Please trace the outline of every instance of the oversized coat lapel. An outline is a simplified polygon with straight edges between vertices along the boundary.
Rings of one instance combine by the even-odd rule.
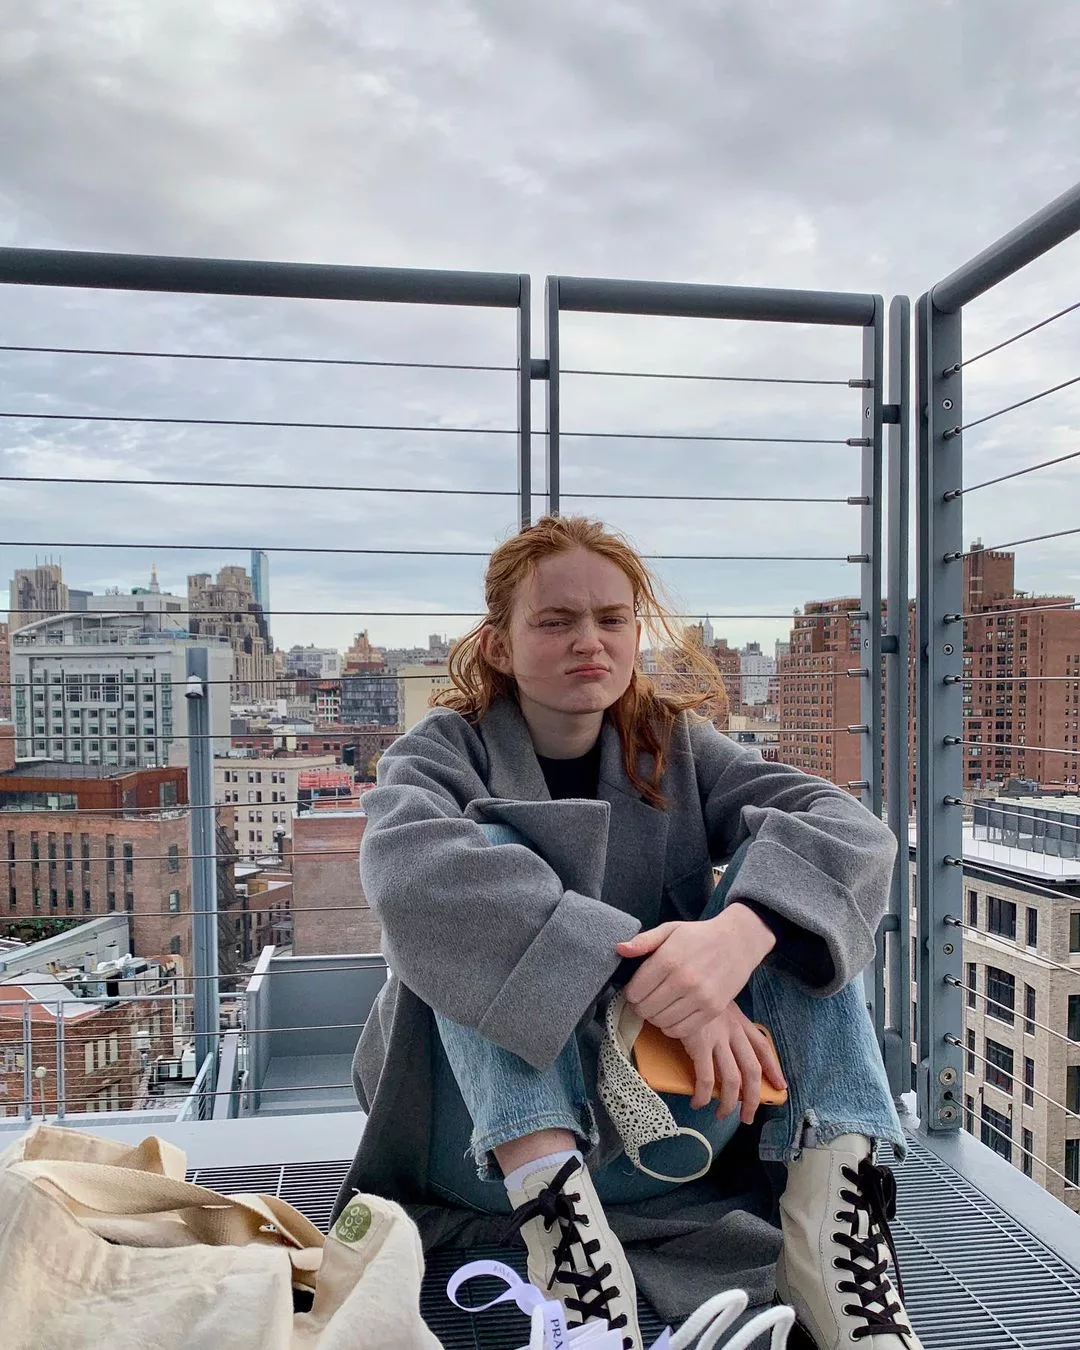
[[[603,726],[597,801],[552,801],[520,711],[511,700],[499,700],[482,721],[482,736],[489,755],[487,779],[491,798],[472,803],[467,814],[480,820],[495,821],[516,827],[559,874],[565,886],[601,899],[615,908],[639,918],[646,927],[656,924],[661,908],[668,823],[667,814],[644,803],[626,776],[618,731],[608,722]]]
[[[606,721],[602,731],[601,759],[598,795],[611,806],[604,885],[601,897],[606,904],[640,919],[645,929],[658,923],[661,910],[669,818],[667,813],[651,806],[643,799],[627,777],[623,762],[621,741],[615,727]]]

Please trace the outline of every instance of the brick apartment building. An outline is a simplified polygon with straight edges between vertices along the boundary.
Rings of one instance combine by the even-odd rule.
[[[861,738],[845,729],[860,722],[861,682],[846,673],[861,666],[861,623],[852,616],[862,605],[856,597],[806,603],[803,614],[796,616],[791,632],[790,651],[779,659],[779,734],[777,752],[779,760],[845,787],[861,778]]]
[[[292,906],[294,955],[379,952],[381,935],[380,924],[366,902],[359,875],[359,850],[367,819],[362,811],[354,808],[345,810],[328,809],[302,813],[295,821],[291,852],[293,884]]]
[[[51,975],[36,973],[0,986],[0,1117],[23,1115],[25,1100],[25,1057],[27,1046],[24,1008],[29,1008],[30,1066],[46,1068],[45,1076],[33,1079],[32,1112],[55,1115],[57,1108],[58,1023],[62,1022],[64,1083],[63,1104],[67,1113],[131,1110],[148,1101],[152,1065],[157,1058],[171,1058],[176,1052],[176,1036],[182,1025],[173,1026],[173,1017],[183,1005],[169,999],[118,1001],[109,997],[85,999]],[[169,993],[173,991],[172,968],[166,964],[151,977],[141,982],[140,993]]]
[[[1075,788],[1080,781],[1080,614],[1071,595],[1030,595],[1015,589],[1015,554],[983,549],[976,543],[964,560],[965,615],[964,634],[964,674],[971,682],[964,691],[964,740],[977,743],[965,748],[965,787],[972,788],[1014,777]],[[1043,747],[1065,753],[1048,753],[1026,747]]]
[[[24,918],[78,918],[120,911],[130,915],[134,953],[144,956],[176,954],[189,969],[192,934],[186,770],[180,767],[132,770],[42,762],[0,774],[0,861],[7,869],[6,893],[0,900],[0,923]],[[228,906],[228,886],[222,898]]]
[[[1031,595],[1015,589],[1015,554],[983,549],[976,542],[964,559],[964,665],[963,723],[964,753],[964,786],[969,792],[1016,777],[1071,790],[1080,784],[1080,614],[1071,595]],[[861,624],[850,616],[861,608],[859,598],[809,602],[792,627],[790,652],[779,661],[780,760],[845,786],[860,778],[860,737],[847,733],[846,726],[860,724],[860,682],[845,673],[861,666]],[[908,677],[910,790],[914,803],[917,675],[917,641],[913,603]]]

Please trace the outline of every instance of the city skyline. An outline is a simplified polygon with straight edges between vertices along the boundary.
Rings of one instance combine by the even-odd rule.
[[[1068,69],[1080,14],[1069,5],[981,6],[979,22],[926,4],[800,7],[675,3],[661,20],[638,0],[579,14],[564,0],[539,15],[480,2],[461,21],[421,19],[416,0],[350,14],[270,2],[256,22],[242,7],[210,15],[184,39],[209,62],[177,61],[172,6],[161,4],[134,26],[112,12],[71,6],[68,24],[45,24],[27,11],[8,59],[5,105],[18,131],[0,142],[5,242],[29,246],[527,272],[533,279],[533,356],[544,357],[541,287],[548,273],[915,294],[1070,184],[1080,123]],[[276,364],[5,352],[4,412],[0,472],[87,482],[5,484],[16,538],[37,539],[96,591],[158,563],[165,587],[208,566],[248,565],[251,547],[269,552],[277,610],[347,610],[390,645],[406,645],[430,620],[381,620],[375,611],[478,609],[483,558],[349,557],[274,548],[455,548],[485,554],[514,527],[517,462],[513,436],[492,433],[516,425],[515,380],[506,372]],[[844,555],[858,551],[858,453],[841,443],[859,431],[859,336],[839,329],[572,315],[562,324],[562,364],[568,368],[841,381],[841,387],[567,377],[562,381],[563,486],[563,507],[602,516],[650,553]],[[514,318],[496,311],[94,292],[11,288],[4,340],[12,345],[508,366],[517,358]],[[686,613],[788,613],[805,598],[852,594],[856,569],[843,563],[709,563],[659,565]],[[1072,378],[1080,311],[969,367],[964,396],[970,420]],[[979,480],[1073,451],[1080,418],[1080,385],[969,431],[966,452]],[[1080,243],[1072,240],[968,308],[964,339],[972,356],[1068,304]],[[968,533],[990,546],[1041,533],[1048,501],[1067,518],[1080,506],[1080,461],[1074,459],[965,501]],[[1080,591],[1080,557],[1068,538],[1026,546],[1031,589]],[[348,622],[269,615],[276,644],[342,645]],[[826,438],[827,445],[616,440],[590,433]],[[317,484],[504,491],[504,498],[309,491]],[[78,415],[255,420],[256,427],[80,421]],[[784,636],[785,625],[735,621],[720,630],[737,646]],[[710,495],[840,498],[813,503],[708,502]],[[543,441],[534,441],[533,490],[543,493]],[[0,543],[0,569],[27,564],[25,553]],[[154,486],[154,482],[275,484],[242,488]],[[270,86],[291,90],[284,107],[265,103]],[[865,174],[866,144],[889,173]],[[534,385],[534,427],[544,426],[540,382]],[[437,427],[436,431],[353,430],[355,426]],[[265,155],[261,137],[272,124],[278,153]],[[997,74],[985,82],[964,75],[984,63]],[[651,34],[648,44],[631,42],[627,22]],[[817,85],[822,60],[843,75]],[[340,422],[346,429],[267,425]],[[663,503],[658,492],[703,499]]]

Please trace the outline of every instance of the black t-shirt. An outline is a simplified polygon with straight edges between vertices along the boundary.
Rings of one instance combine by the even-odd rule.
[[[573,798],[578,799],[595,799],[597,795],[599,775],[601,742],[599,738],[593,748],[583,756],[569,759],[551,759],[537,755],[550,795],[553,800]]]

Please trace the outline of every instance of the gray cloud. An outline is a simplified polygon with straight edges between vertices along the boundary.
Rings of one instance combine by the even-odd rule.
[[[0,1],[0,240],[9,244],[361,263],[637,277],[917,293],[1076,178],[1079,10],[1061,0],[1024,8],[998,0],[980,3],[736,0],[525,5],[488,0],[343,4],[230,0],[204,13],[176,0],[79,5],[72,0]],[[166,585],[243,555],[161,549],[166,544],[485,549],[514,526],[511,499],[4,484],[3,539],[146,541],[146,551],[67,551],[64,568],[72,584],[132,584],[156,561]],[[0,410],[496,427],[514,424],[511,375],[0,354]],[[2,473],[514,489],[516,458],[511,436],[0,420]],[[5,342],[505,364],[515,357],[511,315],[450,310],[11,290]],[[858,452],[844,447],[575,439],[563,442],[566,492],[846,496],[858,492]],[[857,397],[848,390],[577,377],[564,379],[564,426],[570,429],[844,438],[858,428]],[[859,372],[854,332],[572,315],[563,323],[566,366],[848,379]],[[462,627],[454,621],[365,619],[362,610],[476,608],[480,565],[476,559],[355,558],[297,553],[271,557],[276,607],[357,611],[357,617],[280,617],[276,637],[344,643],[364,623],[390,642]],[[580,503],[627,529],[648,552],[845,554],[857,548],[857,513],[848,506],[597,500]],[[847,564],[669,564],[660,567],[690,611],[788,613],[808,598],[852,592],[858,577]],[[969,474],[977,480],[1080,447],[1078,386],[970,433]],[[1076,374],[1078,313],[970,368],[967,414],[978,415]],[[967,530],[990,543],[1066,527],[1077,516],[1078,471],[1072,463],[970,497]],[[1075,241],[971,307],[966,330],[970,353],[1075,300]],[[1080,587],[1078,549],[1068,540],[1021,549],[1019,583],[1053,591]],[[717,625],[737,641],[783,635],[786,623],[748,620]],[[0,546],[3,570],[27,563],[27,550]],[[536,438],[536,485],[542,487],[542,441]]]

